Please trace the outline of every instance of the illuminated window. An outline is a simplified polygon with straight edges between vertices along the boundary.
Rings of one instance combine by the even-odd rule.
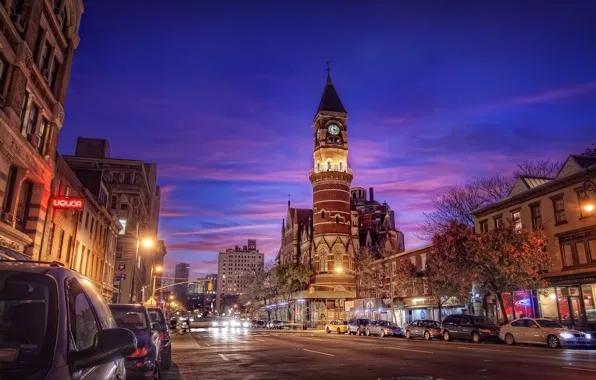
[[[123,228],[122,229],[119,234],[122,235],[124,235],[126,231],[126,227],[127,221],[126,219],[120,219],[119,221],[121,224]]]
[[[521,214],[519,210],[517,210],[511,212],[512,219],[512,223],[513,223],[516,230],[520,230],[522,227]]]
[[[323,251],[323,252],[320,253],[320,272],[327,272],[328,270],[328,262],[327,253]]]

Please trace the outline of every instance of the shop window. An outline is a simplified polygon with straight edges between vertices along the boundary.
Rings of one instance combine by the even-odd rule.
[[[596,322],[596,308],[594,298],[596,291],[596,284],[589,284],[585,285],[582,285],[582,289],[585,309],[588,322]]]
[[[538,297],[540,308],[541,317],[555,320],[559,320],[559,316],[557,310],[557,297],[554,288],[548,288],[539,293]]]

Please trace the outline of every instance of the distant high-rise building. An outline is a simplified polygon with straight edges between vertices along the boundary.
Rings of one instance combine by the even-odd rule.
[[[189,263],[178,263],[175,268],[175,283],[186,282],[189,278]],[[180,284],[174,286],[174,292],[177,299],[182,301],[186,299],[188,294],[188,284]]]
[[[264,254],[259,252],[256,246],[256,240],[250,239],[248,245],[241,247],[237,246],[233,249],[228,249],[219,253],[218,263],[217,292],[217,308],[219,311],[220,305],[220,297],[230,295],[242,295],[247,275],[256,271],[262,271],[264,268]]]

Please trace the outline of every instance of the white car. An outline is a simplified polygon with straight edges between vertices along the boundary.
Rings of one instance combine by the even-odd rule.
[[[546,345],[551,348],[570,346],[590,346],[592,342],[591,335],[577,330],[569,329],[552,320],[541,318],[522,318],[514,321],[502,327],[499,335],[500,339],[511,345],[518,343],[535,344]]]

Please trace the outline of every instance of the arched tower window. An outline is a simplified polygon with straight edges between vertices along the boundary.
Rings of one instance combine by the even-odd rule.
[[[340,172],[343,171],[343,162],[341,161],[339,161],[339,170]]]
[[[328,261],[327,252],[325,251],[321,251],[319,255],[319,263],[320,261],[319,269],[320,267],[320,272],[327,272],[328,270]]]
[[[343,262],[342,253],[340,252],[335,252],[334,255],[334,266],[337,270],[337,268],[342,268],[343,266]]]
[[[336,224],[339,224],[339,216],[336,216]]]
[[[331,169],[331,160],[328,160],[327,163],[327,170],[330,171]]]
[[[321,213],[322,218],[324,219],[325,217],[325,213],[324,209]]]

